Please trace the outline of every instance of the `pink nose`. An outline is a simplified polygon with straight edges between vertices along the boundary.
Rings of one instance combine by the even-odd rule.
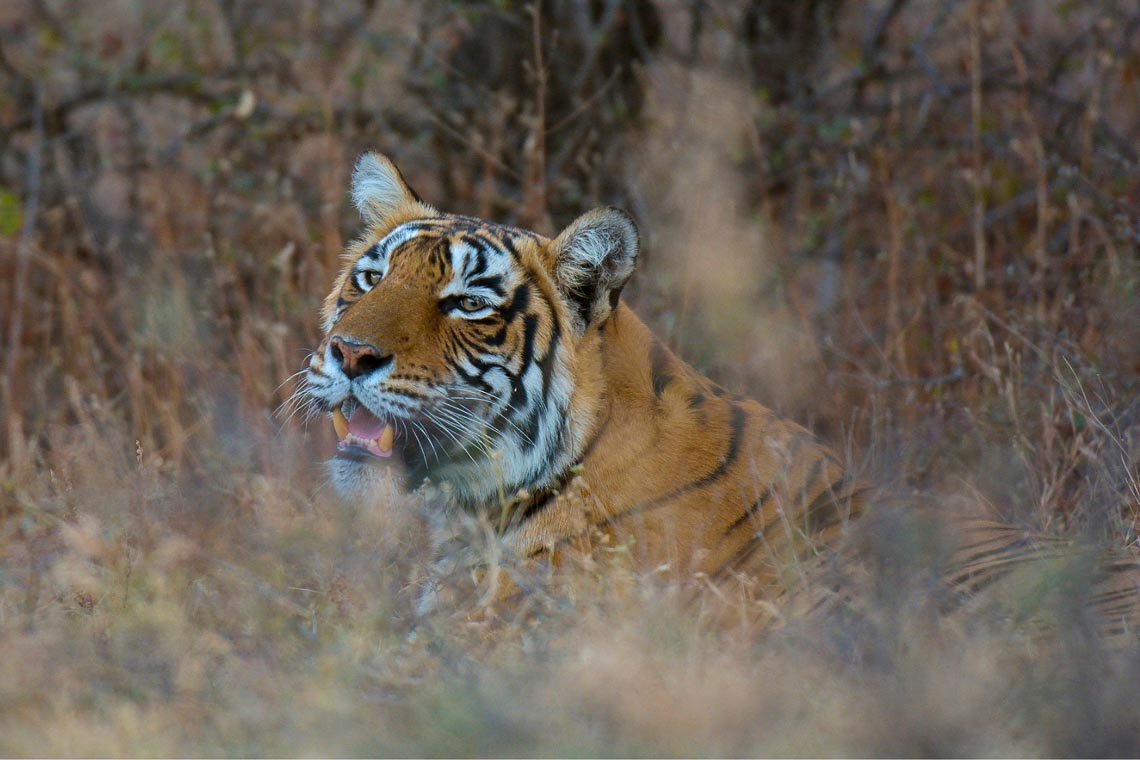
[[[390,365],[393,360],[393,355],[373,345],[349,340],[334,336],[330,341],[330,351],[334,360],[340,362],[344,372],[350,379],[365,375]]]

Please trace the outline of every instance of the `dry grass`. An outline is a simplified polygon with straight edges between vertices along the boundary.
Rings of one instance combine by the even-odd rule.
[[[307,3],[284,15],[273,2],[30,2],[0,9],[0,288],[3,348],[0,522],[0,755],[651,755],[1138,754],[1140,648],[1102,645],[1081,605],[1090,577],[1086,553],[1028,571],[951,615],[931,579],[943,544],[923,511],[892,513],[864,535],[870,583],[850,616],[788,620],[775,632],[721,625],[656,579],[631,576],[616,556],[540,586],[519,609],[480,617],[472,599],[435,618],[413,621],[410,603],[425,555],[412,503],[391,493],[349,508],[327,492],[319,463],[332,432],[273,416],[316,337],[316,311],[354,221],[344,195],[351,159],[365,147],[392,152],[420,193],[443,207],[551,229],[592,204],[625,204],[640,219],[648,252],[628,296],[659,333],[715,378],[809,424],[886,492],[941,514],[982,511],[1088,547],[1135,551],[1140,507],[1140,163],[1140,15],[1129,2],[802,2],[722,2],[598,3],[616,13],[587,18],[577,4],[545,4],[537,18],[510,4]]]

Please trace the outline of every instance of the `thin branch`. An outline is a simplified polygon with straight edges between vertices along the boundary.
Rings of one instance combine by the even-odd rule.
[[[27,290],[28,263],[31,255],[35,221],[37,217],[42,169],[42,152],[44,140],[44,119],[41,88],[37,83],[33,91],[33,126],[34,138],[29,152],[27,169],[28,181],[22,230],[16,251],[15,269],[12,281],[12,313],[8,328],[4,378],[4,397],[6,414],[10,427],[16,418],[16,376],[20,359],[24,312]]]
[[[866,38],[862,51],[862,70],[855,79],[852,103],[856,107],[861,104],[865,88],[870,81],[887,70],[881,60],[881,51],[891,23],[905,5],[908,0],[892,0],[891,4],[880,17],[872,32]]]
[[[86,84],[75,93],[49,108],[44,108],[41,99],[38,117],[35,112],[10,123],[0,131],[0,139],[6,139],[11,135],[33,127],[36,117],[40,119],[48,136],[61,132],[71,112],[87,104],[116,96],[175,95],[209,105],[215,104],[228,94],[227,89],[207,93],[203,88],[203,77],[188,75],[167,76],[139,75],[120,79]],[[225,80],[226,74],[219,74],[216,78]],[[233,84],[235,93],[238,85]]]
[[[982,71],[981,30],[979,0],[969,0],[971,98],[971,129],[973,138],[972,161],[974,198],[973,217],[974,247],[974,285],[976,293],[984,290],[987,255],[984,225],[985,213],[985,198],[983,178],[982,138]]]

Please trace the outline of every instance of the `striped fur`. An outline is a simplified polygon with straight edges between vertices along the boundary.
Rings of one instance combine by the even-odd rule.
[[[443,561],[457,544],[444,528],[460,513],[489,515],[505,546],[518,557],[551,556],[568,547],[596,541],[627,543],[638,566],[666,570],[676,577],[750,575],[773,597],[798,579],[797,562],[831,542],[862,508],[865,490],[848,477],[836,456],[798,425],[781,419],[758,403],[729,394],[679,359],[619,300],[620,291],[636,265],[639,241],[632,220],[617,209],[597,209],[579,218],[553,240],[519,229],[437,211],[414,195],[389,159],[367,153],[357,165],[352,194],[368,228],[346,253],[344,268],[324,306],[325,340],[311,359],[305,393],[324,410],[361,404],[397,429],[396,447],[409,490],[429,481],[437,504],[437,547]],[[331,464],[334,485],[350,499],[367,494],[386,470],[358,457],[337,457]],[[373,346],[395,357],[392,363],[367,375],[348,377],[331,346],[332,339]],[[463,311],[457,305],[486,307]]]
[[[826,618],[845,621],[842,630],[874,630],[876,626],[895,626],[898,611],[923,609],[960,626],[1009,626],[1040,639],[1074,634],[1120,647],[1134,647],[1140,630],[1140,556],[1134,547],[1098,547],[1076,539],[1037,532],[986,518],[944,513],[911,504],[892,503],[879,497],[873,514],[865,517],[844,544],[841,561],[813,566],[810,577],[783,600],[777,617]]]
[[[959,520],[953,527],[957,537],[955,549],[943,574],[947,587],[969,606],[993,605],[1006,598],[1039,602],[1052,596],[1068,615],[1105,638],[1135,641],[1140,631],[1140,555],[1132,548],[1095,549],[1068,538],[1039,534],[987,519]]]
[[[497,535],[493,546],[518,558],[549,558],[595,545],[622,546],[641,568],[733,589],[761,602],[795,591],[785,608],[821,611],[875,595],[857,589],[873,575],[858,566],[877,552],[859,548],[885,524],[870,521],[859,540],[845,543],[844,578],[831,577],[820,556],[836,556],[831,548],[866,505],[868,490],[848,477],[837,457],[800,426],[778,418],[759,403],[731,395],[679,359],[620,301],[620,291],[636,266],[639,237],[631,219],[617,209],[599,209],[581,216],[553,240],[513,227],[440,212],[418,198],[387,157],[366,153],[354,172],[352,195],[367,228],[345,253],[344,267],[323,308],[325,339],[311,359],[303,392],[314,407],[328,410],[364,407],[397,430],[394,450],[408,490],[427,485],[437,573],[466,572],[486,561],[485,550],[466,529],[475,515]],[[973,519],[950,525],[957,538],[935,585],[967,607],[985,605],[1012,579],[1040,576],[1061,565],[1064,577],[1088,579],[1072,595],[1104,634],[1134,638],[1140,619],[1140,565],[1134,551],[1095,556],[1062,539],[1037,536],[993,522]],[[364,499],[393,472],[369,457],[347,456],[330,462],[334,485],[349,499]],[[374,349],[393,360],[350,378],[332,348],[334,339]],[[421,610],[435,601],[430,583],[421,598]]]

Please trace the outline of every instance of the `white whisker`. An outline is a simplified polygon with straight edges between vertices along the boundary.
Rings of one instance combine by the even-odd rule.
[[[459,411],[440,406],[437,406],[429,412],[431,421],[453,439],[458,447],[464,451],[474,464],[478,464],[458,434],[470,430],[469,423],[473,422],[480,423],[481,427],[485,427],[485,423],[472,416],[465,418],[456,413]],[[490,455],[490,446],[486,438],[481,435],[482,431],[478,431],[475,436],[470,437],[470,443],[475,445],[482,454],[486,456]]]

